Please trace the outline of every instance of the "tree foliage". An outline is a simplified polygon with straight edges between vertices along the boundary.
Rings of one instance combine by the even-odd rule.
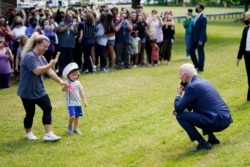
[[[250,0],[246,0],[245,3],[245,11],[248,11],[250,2]]]

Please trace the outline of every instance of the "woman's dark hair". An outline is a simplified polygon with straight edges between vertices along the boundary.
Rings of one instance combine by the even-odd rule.
[[[44,23],[45,21],[49,21],[49,20],[45,18],[46,19],[43,19],[40,23],[40,25],[43,29],[44,27]]]
[[[108,23],[108,18],[106,13],[102,13],[100,16],[100,23],[103,25],[104,29],[104,34],[107,34],[109,26]]]
[[[100,23],[104,24],[106,19],[106,15],[103,13],[101,13],[99,21]]]
[[[93,25],[95,20],[93,14],[91,13],[87,13],[86,16],[86,20],[85,21],[86,25],[91,26]]]
[[[200,3],[198,4],[203,11],[205,7],[203,4],[202,4]]]
[[[111,10],[111,12],[116,11],[118,14],[118,8],[117,7],[113,7]]]
[[[115,33],[116,32],[115,27],[113,21],[113,15],[110,13],[105,14],[107,15],[107,29],[105,31],[106,34],[113,33]]]

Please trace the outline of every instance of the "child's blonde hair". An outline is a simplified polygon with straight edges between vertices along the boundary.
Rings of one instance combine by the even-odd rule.
[[[23,48],[25,44],[24,45],[24,40],[28,39],[28,36],[24,35],[22,35],[20,39],[19,45],[22,49]]]

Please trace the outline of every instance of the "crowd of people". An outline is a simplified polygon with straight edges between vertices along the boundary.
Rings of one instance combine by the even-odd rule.
[[[36,140],[39,138],[32,132],[33,120],[36,110],[36,105],[40,107],[43,112],[42,121],[45,132],[43,139],[47,141],[59,140],[61,137],[54,134],[52,130],[52,107],[51,102],[43,83],[44,77],[49,77],[62,86],[62,91],[66,91],[66,99],[69,116],[69,120],[67,128],[69,134],[75,133],[81,134],[78,128],[78,118],[84,114],[84,112],[81,106],[80,98],[82,99],[85,107],[88,105],[84,94],[82,85],[77,79],[80,72],[86,74],[98,71],[106,72],[110,70],[136,67],[146,65],[150,66],[159,64],[159,61],[164,60],[169,63],[171,58],[171,48],[174,38],[174,23],[172,19],[172,12],[166,12],[159,16],[157,10],[152,10],[151,15],[144,12],[142,6],[138,6],[137,9],[128,10],[124,8],[120,10],[116,7],[109,8],[108,6],[83,6],[79,9],[69,8],[65,11],[59,6],[56,12],[48,6],[44,9],[29,8],[25,10],[23,9],[8,9],[6,15],[0,17],[0,81],[0,88],[6,88],[10,87],[10,79],[13,72],[19,83],[17,93],[21,99],[26,114],[24,118],[23,124],[25,131],[25,137],[31,140]],[[146,62],[144,59],[144,49],[146,52]],[[62,80],[62,75],[67,81]],[[60,52],[60,57],[56,56]]]
[[[157,10],[153,10],[149,13],[143,11],[143,7],[139,5],[136,9],[131,9],[112,7],[105,5],[82,5],[81,8],[74,8],[70,7],[62,10],[60,6],[55,10],[47,5],[45,8],[35,9],[37,8],[22,9],[18,8],[14,9],[8,9],[5,15],[0,17],[0,35],[3,39],[4,47],[12,49],[13,59],[9,67],[14,71],[16,78],[19,79],[19,65],[20,67],[22,49],[27,41],[34,32],[45,35],[50,40],[50,44],[44,55],[48,63],[54,58],[58,51],[61,55],[55,68],[58,75],[62,77],[62,71],[69,63],[74,62],[78,64],[81,73],[93,73],[98,70],[105,72],[116,69],[129,69],[133,67],[158,65],[161,61],[165,61],[169,64],[171,60],[171,55],[172,45],[174,41],[175,27],[172,17],[172,11],[167,11],[159,14]]]

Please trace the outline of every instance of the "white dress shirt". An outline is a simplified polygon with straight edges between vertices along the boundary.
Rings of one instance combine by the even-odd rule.
[[[247,33],[246,42],[246,46],[245,50],[248,51],[250,51],[250,28],[249,28]]]

